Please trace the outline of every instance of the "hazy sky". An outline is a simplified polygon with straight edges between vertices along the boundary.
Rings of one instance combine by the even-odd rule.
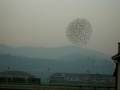
[[[66,28],[68,24],[68,23],[77,18],[84,18],[88,19],[91,24],[92,24],[93,32],[92,36],[87,46],[89,48],[94,49],[107,54],[112,54],[116,53],[117,49],[117,42],[120,41],[120,0],[0,0],[0,44],[3,44],[13,46],[25,46],[46,47],[54,47],[67,45],[71,44],[68,40],[65,35]]]

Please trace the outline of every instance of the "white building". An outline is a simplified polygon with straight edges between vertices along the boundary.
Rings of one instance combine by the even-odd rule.
[[[79,74],[75,73],[56,73],[52,75],[51,76],[49,79],[49,83],[52,84],[58,84],[69,85],[73,85],[88,86],[93,86],[94,87],[95,86],[100,87],[98,86],[103,87],[114,87],[115,85],[115,78],[111,75],[96,74],[81,74],[77,73]]]

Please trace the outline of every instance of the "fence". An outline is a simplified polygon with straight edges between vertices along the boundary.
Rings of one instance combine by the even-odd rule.
[[[12,84],[10,85],[4,84],[0,84],[0,90],[115,90],[115,87],[110,86],[112,87],[103,87],[101,86],[102,87],[90,86],[65,86],[61,85],[63,86],[48,85],[16,85]]]

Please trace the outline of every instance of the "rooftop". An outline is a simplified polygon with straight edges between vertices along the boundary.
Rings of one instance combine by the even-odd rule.
[[[26,72],[22,71],[13,71],[10,70],[6,71],[0,72],[0,77],[23,77],[21,78],[26,77],[30,77],[28,78],[34,77],[34,76]]]
[[[118,53],[112,57],[113,60],[117,60],[117,62],[120,62],[120,41],[118,44]]]

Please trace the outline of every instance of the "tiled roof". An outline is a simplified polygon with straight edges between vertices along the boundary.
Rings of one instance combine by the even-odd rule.
[[[100,77],[105,77],[109,78],[110,77],[111,79],[112,75],[108,75],[98,74],[86,74],[74,73],[55,73],[51,76],[55,77],[54,76],[56,77],[57,76],[70,77],[97,77],[95,78],[99,77],[102,78]]]
[[[113,60],[120,60],[120,53],[117,54],[112,57]]]
[[[34,76],[26,72],[22,71],[2,71],[4,72],[0,72],[0,77],[34,77]]]

